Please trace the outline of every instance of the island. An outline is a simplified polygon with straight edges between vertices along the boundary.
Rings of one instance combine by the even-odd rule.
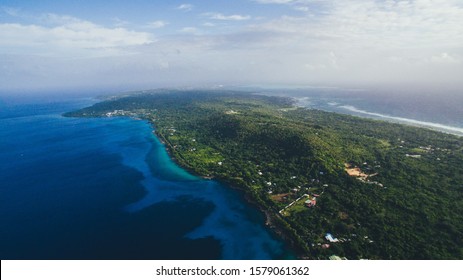
[[[152,123],[156,135],[164,144],[172,158],[181,166],[202,177],[221,181],[243,193],[247,200],[261,210],[266,215],[266,224],[282,237],[302,259],[463,259],[463,138],[427,129],[298,107],[291,98],[222,90],[182,90],[162,89],[130,93],[110,97],[90,107],[67,113],[66,117],[110,117],[121,116],[142,118]]]

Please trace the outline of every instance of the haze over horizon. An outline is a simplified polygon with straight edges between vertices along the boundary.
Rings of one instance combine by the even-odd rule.
[[[111,2],[83,0],[76,4],[48,0],[42,1],[21,1],[3,0],[0,9],[0,91],[94,88],[136,89],[175,86],[228,85],[286,85],[311,86],[425,88],[461,90],[463,85],[463,2],[455,0],[366,1],[302,0],[171,1],[150,0],[116,1]]]

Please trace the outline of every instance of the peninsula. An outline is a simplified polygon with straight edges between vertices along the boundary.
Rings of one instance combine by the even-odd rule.
[[[217,179],[243,192],[247,199],[267,215],[267,224],[283,237],[296,251],[301,258],[318,259],[463,259],[463,154],[463,138],[426,129],[297,107],[290,98],[259,95],[246,92],[202,90],[152,90],[111,97],[90,107],[64,114],[68,117],[106,117],[125,116],[142,118],[152,122],[156,134],[164,143],[170,154],[181,166],[200,176]]]

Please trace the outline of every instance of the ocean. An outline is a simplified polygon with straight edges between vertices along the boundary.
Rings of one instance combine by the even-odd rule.
[[[463,136],[463,93],[454,91],[441,91],[431,90],[427,91],[395,90],[377,90],[355,89],[327,88],[306,88],[302,89],[272,89],[263,91],[264,94],[268,94],[293,97],[297,101],[296,105],[303,107],[381,120],[426,128],[456,135]]]
[[[0,97],[0,231],[0,259],[7,259],[278,259],[295,258],[293,254],[280,239],[265,227],[263,214],[246,202],[239,192],[213,180],[206,180],[193,175],[176,165],[169,157],[164,147],[153,134],[151,125],[145,121],[126,118],[64,118],[61,113],[88,106],[97,101],[91,98],[22,98]]]

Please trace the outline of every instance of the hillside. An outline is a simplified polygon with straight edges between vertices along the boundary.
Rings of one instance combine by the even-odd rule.
[[[157,134],[180,165],[204,177],[216,178],[242,190],[248,198],[267,214],[268,224],[288,240],[302,257],[326,259],[333,255],[354,259],[463,259],[463,155],[463,138],[424,129],[314,110],[294,107],[290,99],[237,92],[158,90],[111,98],[87,108],[66,114],[69,117],[135,116],[149,120],[154,126]]]

